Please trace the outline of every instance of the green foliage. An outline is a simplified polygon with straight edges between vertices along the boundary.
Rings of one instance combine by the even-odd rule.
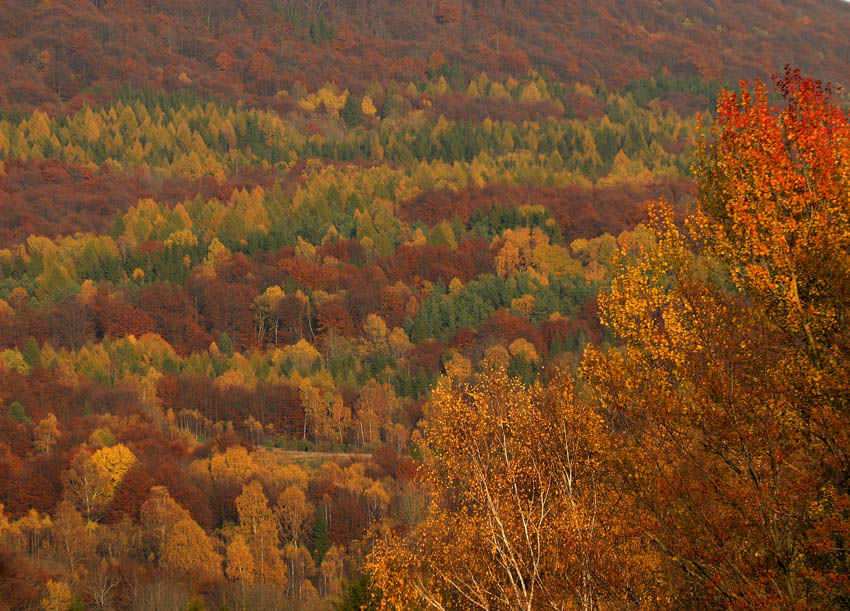
[[[187,603],[187,604],[183,609],[183,611],[206,611],[207,608],[204,600],[201,596],[197,595],[193,595]]]
[[[381,379],[383,373],[387,368],[392,369],[397,369],[397,364],[391,355],[383,351],[379,351],[369,355],[368,358],[364,359],[360,370],[357,376],[357,381],[359,385],[365,384],[370,379]]]
[[[25,410],[22,404],[17,401],[13,401],[8,408],[8,416],[20,424],[25,425],[29,424],[30,418],[26,414]]]
[[[347,351],[339,350],[330,355],[327,361],[327,367],[338,386],[343,386],[346,382],[351,380],[354,373],[357,367],[357,361],[354,355]]]
[[[717,98],[718,93],[724,89],[734,89],[733,84],[728,82],[722,83],[713,79],[704,79],[698,76],[676,76],[665,74],[660,69],[652,76],[631,81],[625,88],[625,93],[630,94],[639,106],[646,106],[650,101],[654,100],[671,91],[684,92],[703,97],[709,102]]]
[[[527,293],[535,297],[535,306],[531,316],[533,321],[542,321],[555,312],[567,315],[576,315],[587,299],[598,292],[598,286],[588,284],[581,276],[550,277],[548,286],[541,286],[531,283],[526,275],[520,274],[505,279],[495,275],[484,276],[465,285],[458,296],[450,296],[443,285],[438,283],[421,306],[415,318],[405,323],[405,329],[413,343],[419,343],[430,338],[447,338],[463,328],[475,328],[492,316],[497,309],[510,307],[511,301]]]
[[[24,360],[29,367],[33,367],[41,363],[41,352],[37,342],[34,338],[30,337],[24,347],[22,353]]]
[[[351,128],[359,126],[364,123],[364,118],[360,102],[358,100],[353,94],[349,94],[346,99],[346,103],[340,112],[340,116],[347,127]]]
[[[122,235],[123,235],[126,230],[126,226],[123,215],[122,213],[117,213],[114,217],[111,225],[109,235],[114,239],[116,239]]]
[[[405,367],[398,370],[392,381],[396,394],[401,397],[413,399],[419,399],[425,397],[435,385],[440,375],[440,371],[419,367],[414,371]]]
[[[314,526],[312,540],[313,555],[316,566],[321,565],[322,561],[330,546],[328,535],[328,523],[325,509],[320,504],[316,509]]]
[[[465,89],[466,85],[466,81],[464,77],[463,67],[460,62],[453,61],[443,63],[439,70],[439,75],[444,77],[451,89],[455,91],[459,91]]]
[[[490,241],[494,238],[502,235],[506,229],[514,229],[518,227],[541,228],[549,237],[551,243],[556,244],[563,242],[563,237],[559,228],[554,222],[549,222],[551,218],[547,210],[536,210],[524,211],[517,207],[495,206],[487,211],[475,210],[470,216],[467,226],[469,233],[474,236]]]
[[[328,23],[323,13],[319,15],[309,22],[309,39],[314,44],[319,44],[323,42],[332,42],[336,37],[336,27],[333,25]]]
[[[333,604],[334,611],[377,611],[381,598],[381,592],[372,586],[368,574],[362,573],[347,583],[346,583],[341,596],[341,601]]]
[[[533,384],[540,369],[540,363],[531,362],[522,355],[513,355],[510,359],[508,372],[510,376],[519,378],[524,382],[529,385]]]
[[[234,346],[232,341],[230,337],[226,332],[222,332],[218,343],[219,351],[223,354],[228,357],[232,357],[234,353]]]

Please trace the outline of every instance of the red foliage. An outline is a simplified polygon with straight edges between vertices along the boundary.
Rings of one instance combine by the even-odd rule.
[[[396,252],[378,261],[378,265],[385,271],[387,278],[390,282],[404,281],[409,282],[417,276],[433,282],[442,281],[446,284],[456,277],[464,282],[468,282],[481,274],[493,272],[492,257],[489,246],[485,241],[478,239],[465,240],[455,249],[427,244],[421,246],[401,245]]]
[[[24,476],[19,483],[15,494],[18,511],[22,514],[32,508],[44,513],[52,513],[54,507],[61,497],[62,492],[60,476],[65,464],[55,452],[48,455],[35,457],[28,460]]]
[[[563,339],[569,336],[573,331],[574,326],[573,321],[564,318],[560,318],[555,320],[547,320],[542,322],[539,326],[539,330],[547,346],[551,346],[552,342],[558,339]]]
[[[28,561],[21,552],[0,547],[0,605],[10,609],[37,609],[43,596],[43,585],[50,576],[39,564]]]
[[[48,312],[46,318],[49,330],[50,339],[55,345],[74,350],[78,349],[88,341],[93,340],[95,335],[96,316],[94,312],[79,301],[76,296],[72,296]]]
[[[384,473],[399,482],[409,481],[413,479],[420,465],[408,456],[402,455],[389,446],[382,445],[372,454],[372,460],[383,469]]]
[[[589,331],[592,339],[596,342],[600,341],[604,330],[599,319],[598,296],[591,296],[585,303],[578,315],[578,320],[584,323]]]
[[[363,502],[359,495],[351,490],[343,488],[338,488],[334,491],[331,502],[332,511],[328,511],[328,538],[333,543],[342,544],[364,536],[368,524],[368,519],[363,506]]]
[[[468,328],[462,328],[457,331],[451,342],[451,347],[457,349],[455,350],[464,351],[470,349],[475,345],[477,336],[475,330]]]
[[[211,531],[215,524],[209,501],[189,480],[185,472],[181,468],[179,464],[169,457],[164,457],[159,461],[155,461],[153,456],[149,465],[149,471],[154,479],[154,485],[162,485],[166,487],[174,500],[191,514],[192,518],[207,531]]]
[[[406,358],[411,368],[414,370],[421,368],[428,370],[438,371],[442,371],[442,356],[445,352],[447,348],[445,344],[434,339],[428,339],[414,347],[408,354]]]
[[[211,335],[199,325],[199,314],[190,302],[189,295],[180,287],[166,282],[154,282],[144,287],[134,294],[135,304],[151,317],[156,332],[164,338],[181,354],[207,348],[212,340]]]
[[[227,283],[216,280],[208,284],[203,291],[199,303],[199,310],[201,319],[209,331],[227,332],[237,349],[241,347],[253,345],[255,341],[253,322],[253,314],[250,307],[257,293],[255,289],[247,285],[239,283]]]
[[[583,121],[593,118],[601,118],[605,113],[604,103],[599,98],[578,92],[569,97],[569,102],[574,112],[576,119]]]
[[[238,178],[233,176],[221,183],[209,176],[193,181],[177,177],[152,179],[140,173],[115,174],[106,166],[95,172],[85,166],[67,163],[54,158],[41,161],[12,159],[4,160],[4,169],[0,173],[0,249],[24,242],[28,235],[72,235],[77,232],[106,233],[116,212],[123,211],[136,204],[140,198],[148,197],[173,205],[199,193],[204,197],[227,200],[235,189],[260,185],[269,188],[275,179],[281,179],[280,171],[268,168],[240,169]]]
[[[136,466],[126,473],[114,495],[104,516],[104,521],[108,523],[118,522],[124,514],[134,520],[138,520],[140,507],[147,499],[149,492],[155,481],[145,472],[143,467]]]
[[[563,112],[551,102],[547,100],[531,104],[518,104],[512,100],[485,96],[470,97],[458,92],[431,97],[432,107],[431,116],[435,121],[441,115],[450,120],[459,121],[478,121],[483,117],[488,117],[495,121],[509,121],[520,124],[524,121],[540,121],[550,117],[563,117]],[[600,106],[600,110],[604,112],[604,107]]]
[[[479,329],[480,338],[494,337],[509,343],[519,338],[523,338],[530,342],[541,356],[546,356],[547,346],[539,331],[524,319],[511,315],[507,310],[501,309],[495,312]]]
[[[304,338],[310,327],[310,305],[300,298],[293,295],[288,295],[280,300],[275,313],[280,319],[277,337],[279,343],[292,344]],[[271,332],[265,339],[270,342],[276,338]]]
[[[531,66],[565,81],[595,82],[600,78],[616,86],[650,74],[660,66],[675,75],[738,78],[760,70],[765,77],[776,68],[775,58],[793,49],[804,70],[818,72],[834,82],[848,82],[845,35],[849,15],[840,4],[818,0],[814,5],[765,0],[757,5],[723,0],[710,4],[601,1],[592,5],[575,0],[530,2],[460,2],[411,0],[401,3],[384,0],[360,4],[345,0],[331,0],[323,4],[323,16],[337,28],[338,40],[319,44],[312,43],[306,26],[289,22],[268,3],[155,3],[150,6],[127,3],[79,3],[55,2],[48,6],[2,0],[0,4],[0,32],[5,43],[0,64],[0,103],[54,108],[63,103],[76,108],[86,100],[110,95],[88,93],[98,84],[108,91],[118,83],[134,87],[189,88],[205,95],[270,106],[294,103],[288,96],[274,96],[278,89],[289,89],[296,80],[313,89],[330,79],[353,91],[362,91],[370,79],[408,81],[414,73],[425,74],[426,58],[436,49],[474,75],[485,70],[493,78],[525,74]],[[33,59],[34,51],[44,49],[53,59],[44,70]],[[376,14],[381,16],[381,28],[375,29]],[[191,82],[179,78],[185,71]]]
[[[317,333],[324,334],[332,330],[339,335],[346,336],[352,336],[356,333],[356,329],[350,313],[340,301],[329,301],[318,308],[317,317]]]
[[[334,242],[329,242],[318,247],[316,251],[317,256],[321,259],[328,257],[333,257],[345,263],[357,261],[364,261],[366,258],[366,254],[358,240],[352,239],[345,239]]]
[[[409,221],[418,219],[431,226],[457,217],[466,223],[474,211],[489,212],[494,206],[517,207],[532,202],[543,206],[558,223],[566,239],[570,241],[578,237],[592,237],[606,232],[615,235],[626,229],[630,230],[646,217],[646,202],[663,198],[674,204],[684,204],[693,198],[693,182],[688,179],[672,179],[667,181],[646,185],[628,184],[602,188],[586,188],[575,186],[560,188],[547,187],[491,185],[480,188],[466,188],[453,193],[447,190],[426,192],[402,203],[398,208],[400,218]],[[481,252],[474,245],[470,251]]]
[[[461,21],[461,8],[456,5],[456,4],[440,0],[434,15],[436,22],[442,25],[445,25],[457,23]]]
[[[300,285],[316,289],[330,290],[339,281],[340,273],[336,267],[323,265],[301,257],[288,257],[280,259],[279,264],[282,271],[283,271]]]
[[[406,306],[407,304],[406,293],[397,291],[393,287],[387,286],[382,286],[379,290],[380,302],[377,308],[376,313],[383,318],[387,325],[390,329],[401,326],[406,316]]]
[[[21,460],[6,443],[0,442],[0,504],[4,505],[5,511],[15,515],[27,510],[29,508],[19,506],[17,491],[18,483],[23,473],[23,465]]]

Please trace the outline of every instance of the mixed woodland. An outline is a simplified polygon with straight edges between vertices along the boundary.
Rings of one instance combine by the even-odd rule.
[[[263,0],[216,2],[137,0],[0,0],[0,609],[302,609],[841,608],[850,605],[850,386],[850,126],[841,82],[850,82],[850,4],[824,0],[604,2]]]

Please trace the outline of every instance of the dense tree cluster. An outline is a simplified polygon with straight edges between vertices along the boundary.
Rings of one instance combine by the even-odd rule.
[[[519,80],[491,81],[483,74],[463,84],[462,99],[501,100],[502,119],[448,118],[436,109],[450,94],[444,74],[399,91],[377,85],[358,95],[327,85],[303,94],[289,115],[173,94],[120,90],[69,114],[9,113],[0,122],[7,224],[0,256],[0,375],[2,547],[8,588],[2,595],[14,607],[80,604],[93,607],[183,605],[195,594],[211,604],[322,608],[338,597],[366,597],[361,568],[377,531],[399,521],[412,529],[426,514],[429,491],[415,476],[425,451],[426,398],[443,374],[459,381],[502,368],[521,385],[555,365],[574,368],[585,343],[612,340],[597,322],[596,293],[611,280],[616,249],[634,250],[643,237],[638,223],[648,199],[663,193],[682,202],[692,196],[685,170],[695,138],[693,121],[657,104],[637,106],[628,94],[570,87],[599,104],[596,111],[570,118],[557,93],[563,86],[531,72]],[[543,104],[549,109],[533,122],[515,113]],[[64,212],[54,202],[67,196]]]
[[[776,110],[761,85],[720,96],[715,133],[700,141],[698,124],[725,82],[775,68],[777,48],[817,73],[845,82],[847,8],[813,0],[827,18],[816,24],[800,6],[767,0],[757,9],[732,2],[578,3],[487,0],[200,2],[0,1],[0,609],[223,608],[301,609],[622,607],[846,605],[847,441],[847,120],[823,86],[790,73],[779,84],[788,106]]]
[[[659,607],[837,608],[847,604],[848,450],[848,297],[842,283],[848,278],[850,125],[847,114],[829,103],[829,89],[788,69],[777,85],[785,105],[773,107],[763,83],[721,96],[714,128],[699,150],[700,204],[684,234],[668,205],[654,206],[637,252],[619,251],[610,288],[600,295],[600,317],[619,341],[615,345],[587,347],[580,368],[581,395],[563,372],[556,372],[527,387],[499,371],[465,381],[447,372],[428,403],[426,480],[433,496],[429,516],[413,529],[386,533],[369,559],[369,568],[383,608],[536,608]]]

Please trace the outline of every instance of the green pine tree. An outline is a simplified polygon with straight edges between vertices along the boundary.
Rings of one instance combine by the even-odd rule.
[[[381,593],[373,588],[367,574],[361,574],[345,585],[340,603],[333,603],[333,607],[335,611],[371,611],[377,610],[381,597]]]
[[[315,523],[313,533],[313,543],[314,559],[317,566],[321,565],[322,561],[330,546],[328,535],[328,525],[326,512],[323,507],[319,506],[316,511]]]
[[[352,128],[363,124],[364,120],[361,104],[357,100],[353,94],[348,94],[345,105],[340,112],[340,116],[348,128]]]
[[[228,357],[232,357],[234,353],[234,348],[232,340],[226,332],[222,332],[218,344],[219,351],[223,354]]]

